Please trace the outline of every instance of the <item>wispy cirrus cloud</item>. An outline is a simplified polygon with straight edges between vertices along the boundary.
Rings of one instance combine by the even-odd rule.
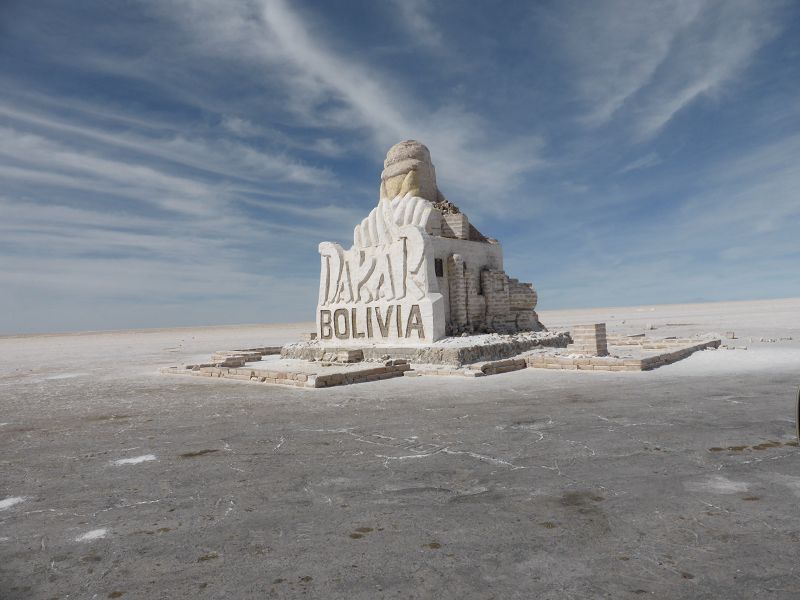
[[[685,221],[682,228],[693,232],[697,235],[715,233],[721,236],[728,235],[728,245],[731,237],[740,242],[758,237],[777,242],[779,237],[797,240],[796,226],[800,221],[800,165],[796,158],[800,153],[800,135],[794,133],[755,148],[740,151],[736,156],[715,165],[707,171],[707,192],[693,197],[683,206],[680,214]],[[800,244],[795,244],[794,253],[800,256]]]
[[[521,177],[542,166],[542,138],[537,134],[518,135],[510,141],[494,135],[491,125],[480,115],[446,103],[429,106],[409,90],[414,88],[413,81],[406,86],[394,76],[332,46],[318,28],[313,30],[291,6],[282,0],[262,0],[228,5],[228,14],[220,22],[212,17],[217,9],[211,4],[194,2],[181,6],[175,17],[196,40],[208,40],[207,52],[244,52],[264,69],[264,74],[281,78],[287,84],[286,96],[305,121],[349,131],[366,131],[370,138],[369,153],[381,155],[391,145],[403,139],[419,138],[431,148],[445,189],[464,195],[464,204],[476,211],[497,210],[503,207],[502,196],[519,184]],[[498,199],[490,205],[471,199],[475,196],[490,195]],[[183,18],[188,10],[192,18]]]
[[[172,132],[156,137],[148,132],[119,130],[111,132],[80,119],[69,120],[40,114],[6,104],[0,103],[0,116],[23,125],[78,138],[87,138],[105,145],[136,152],[141,157],[165,160],[211,173],[250,180],[267,178],[287,183],[330,186],[335,184],[335,176],[327,169],[317,168],[279,153],[269,153],[233,139],[215,137],[212,141],[199,136],[188,137],[185,133]],[[6,140],[5,148],[14,154],[12,144],[33,143],[35,136],[27,137],[19,136],[15,141]],[[246,120],[240,119],[236,122],[240,129],[247,129]],[[230,120],[222,120],[224,129],[230,129]],[[258,129],[252,128],[253,134],[258,134]]]
[[[445,46],[441,30],[435,25],[431,17],[432,5],[429,0],[392,0],[391,5],[399,18],[397,20],[410,36],[409,43],[423,45],[440,52]]]
[[[631,120],[635,135],[641,139],[652,137],[685,107],[702,97],[711,97],[736,80],[751,63],[757,52],[780,32],[783,4],[776,2],[750,2],[746,0],[703,0],[688,2],[643,3],[632,0],[609,0],[603,2],[566,4],[563,12],[550,16],[547,21],[557,32],[569,64],[576,74],[575,86],[589,110],[584,117],[587,124],[598,125],[615,118]]]
[[[186,129],[140,127],[137,120],[81,105],[75,116],[0,103],[0,179],[3,183],[0,207],[5,215],[0,225],[0,281],[6,291],[0,303],[0,309],[10,320],[1,326],[4,331],[49,331],[66,329],[209,322],[201,316],[212,305],[227,302],[233,312],[259,301],[265,309],[282,305],[264,298],[270,291],[278,296],[295,293],[299,287],[314,285],[310,278],[317,239],[330,236],[333,228],[347,231],[361,212],[331,202],[330,195],[340,184],[330,170],[316,168],[290,155],[273,154],[213,130],[187,134]],[[307,256],[308,269],[294,267],[291,277],[280,276],[291,256]],[[70,313],[70,325],[62,324],[64,315],[41,308],[56,297]],[[229,313],[228,323],[255,319]],[[199,300],[206,308],[179,309]],[[144,314],[150,310],[150,321],[136,321]],[[94,312],[88,306],[107,306]]]
[[[618,170],[618,174],[622,174],[643,169],[646,169],[660,164],[662,160],[656,152],[651,152],[626,164]]]

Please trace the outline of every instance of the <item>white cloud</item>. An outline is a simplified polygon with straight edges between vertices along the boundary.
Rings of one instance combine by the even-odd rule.
[[[250,137],[263,135],[264,129],[244,118],[233,115],[223,115],[221,124],[226,130],[240,137]]]
[[[623,105],[627,99],[635,94],[652,80],[656,71],[667,57],[675,36],[697,17],[700,5],[696,2],[686,3],[665,2],[657,4],[623,0],[601,2],[564,4],[564,14],[557,15],[552,23],[564,45],[563,49],[578,75],[576,84],[583,97],[591,108],[586,118],[589,123],[602,123],[611,118]]]
[[[190,137],[184,133],[176,131],[160,137],[130,130],[114,131],[95,126],[82,120],[71,120],[45,115],[18,107],[0,103],[0,114],[17,123],[19,127],[35,127],[47,131],[51,136],[56,133],[75,139],[86,138],[110,146],[133,151],[152,159],[163,159],[211,173],[253,181],[268,178],[273,182],[313,185],[336,185],[335,177],[329,170],[317,168],[285,155],[266,153],[247,144],[227,139],[208,140],[198,136]],[[125,121],[132,121],[125,115],[112,115],[106,112],[105,117]],[[251,125],[242,119],[232,121],[244,131]],[[94,112],[89,105],[84,111]]]
[[[353,35],[320,5],[276,0],[188,0],[166,3],[150,0],[146,31],[133,28],[114,52],[97,52],[115,33],[81,16],[83,32],[68,43],[32,44],[53,77],[16,81],[1,73],[0,194],[0,290],[0,330],[40,330],[278,320],[312,315],[319,239],[348,241],[352,228],[376,199],[382,153],[399,139],[416,138],[430,146],[443,192],[481,225],[488,213],[510,215],[493,233],[504,240],[511,274],[537,282],[549,270],[552,288],[541,290],[546,303],[558,286],[589,302],[638,295],[695,294],[693,287],[739,285],[742,278],[791,281],[792,224],[800,218],[797,138],[776,139],[796,125],[795,86],[785,78],[755,102],[733,94],[760,50],[778,30],[776,4],[716,0],[645,2],[616,0],[582,3],[554,2],[549,26],[560,45],[528,40],[528,21],[507,26],[509,39],[486,39],[502,19],[471,31],[455,31],[430,0],[397,1],[375,11],[370,36]],[[701,133],[646,144],[688,105],[730,98],[733,110],[746,121],[737,137],[713,123],[716,145],[697,142]],[[516,54],[525,42],[543,53],[529,65]],[[480,68],[501,56],[509,60],[486,78]],[[579,102],[561,95],[562,76],[577,90]],[[448,43],[468,38],[475,44],[450,52]],[[741,155],[710,167],[711,162],[736,151]],[[75,87],[85,75],[99,86]],[[570,63],[563,72],[556,69],[559,55]],[[551,161],[542,160],[546,135]],[[542,137],[520,123],[541,127]],[[769,135],[773,144],[754,150]]]
[[[775,235],[782,233],[796,239],[798,233],[792,230],[792,225],[800,222],[800,164],[796,158],[800,153],[800,135],[795,134],[784,137],[758,147],[741,151],[733,158],[719,162],[707,171],[708,191],[692,198],[684,205],[681,213],[686,229],[697,234],[713,232],[719,235],[726,235],[741,242],[749,238],[770,235],[767,245],[780,243]]]
[[[330,157],[339,157],[344,155],[348,150],[340,143],[330,138],[318,138],[309,148],[310,150],[319,154]]]
[[[339,50],[283,0],[264,0],[254,3],[226,3],[227,16],[216,20],[217,10],[206,3],[193,2],[182,5],[174,17],[190,33],[197,52],[218,56],[220,51],[243,55],[261,66],[261,76],[273,78],[270,83],[284,92],[306,126],[323,125],[355,133],[366,132],[367,142],[361,150],[365,156],[379,156],[397,141],[411,138],[420,140],[431,149],[444,192],[470,210],[480,212],[501,210],[508,206],[503,197],[519,183],[521,177],[541,165],[542,140],[535,134],[518,134],[509,140],[496,133],[484,119],[457,106],[443,105],[433,108],[426,107],[412,92],[414,81],[404,86],[395,73],[372,68],[360,57],[356,59]]]
[[[654,152],[651,152],[628,163],[618,170],[619,175],[632,171],[650,168],[662,163],[662,160],[658,154]]]
[[[745,71],[760,48],[777,34],[780,25],[776,22],[775,3],[726,0],[720,3],[711,3],[695,23],[684,32],[676,37],[668,59],[659,70],[659,77],[646,91],[646,96],[640,106],[635,109],[640,135],[645,138],[654,135],[682,109],[700,97],[710,97],[724,90],[726,84],[732,83]]]
[[[651,137],[663,128],[679,111],[699,98],[717,93],[742,74],[760,48],[778,33],[780,26],[777,21],[780,5],[774,2],[753,2],[749,0],[679,0],[657,3],[628,0],[610,0],[603,2],[569,4],[563,13],[548,19],[562,42],[562,49],[576,75],[576,86],[589,110],[585,118],[589,124],[602,124],[615,117],[631,119],[638,138]]]
[[[175,211],[191,215],[201,215],[222,207],[221,199],[209,186],[205,186],[192,179],[174,176],[150,167],[111,160],[85,152],[77,152],[62,144],[36,135],[17,131],[10,128],[0,127],[0,154],[10,158],[21,157],[27,165],[31,165],[35,169],[24,169],[2,168],[7,177],[20,177],[24,173],[29,179],[43,183],[53,176],[63,175],[72,176],[76,180],[84,178],[91,182],[100,182],[106,184],[107,188],[132,195],[159,208]],[[36,177],[37,171],[42,177]]]
[[[411,35],[409,42],[437,50],[443,49],[444,45],[441,32],[434,24],[430,16],[431,4],[428,0],[392,0],[392,6],[398,12],[397,21],[403,25]]]

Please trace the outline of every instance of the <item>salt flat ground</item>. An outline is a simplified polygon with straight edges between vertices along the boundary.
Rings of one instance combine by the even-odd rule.
[[[208,356],[214,350],[289,342],[310,325],[229,327],[0,338],[0,598],[482,598],[800,598],[800,448],[793,446],[800,367],[800,300],[779,301],[544,312],[540,317],[551,328],[604,320],[612,332],[670,335],[734,331],[738,339],[722,343],[743,348],[701,352],[680,363],[649,372],[628,373],[527,370],[485,378],[407,378],[321,390],[307,390],[158,374],[159,367]]]

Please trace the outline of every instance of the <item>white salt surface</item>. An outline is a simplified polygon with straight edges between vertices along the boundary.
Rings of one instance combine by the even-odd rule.
[[[75,538],[75,542],[86,542],[104,538],[106,535],[108,530],[105,528],[101,528],[99,529],[91,530]]]
[[[796,497],[800,498],[800,477],[796,476],[776,473],[765,474],[764,477],[784,486],[786,486]]]
[[[261,361],[256,361],[252,363],[247,363],[248,365],[252,364],[253,365],[260,365],[258,364],[265,365],[271,363],[275,363],[280,362],[281,358],[279,354],[273,355],[266,355],[262,357]]]
[[[689,376],[718,375],[729,373],[776,371],[794,367],[800,377],[800,299],[769,300],[635,307],[619,307],[539,312],[540,320],[551,330],[568,330],[575,324],[606,323],[609,334],[626,335],[645,334],[647,339],[668,337],[689,338],[699,337],[722,339],[722,348],[697,352],[688,358],[648,373],[649,377],[664,372]],[[619,347],[620,354],[628,354],[624,347]],[[728,337],[727,333],[733,333],[735,338]],[[647,352],[659,353],[660,349]]]
[[[747,345],[747,338],[769,337],[773,338],[792,337],[797,340],[800,333],[800,298],[786,299],[690,304],[659,305],[640,307],[617,307],[565,310],[542,310],[538,313],[541,321],[551,330],[570,329],[574,324],[607,323],[608,332],[624,335],[646,334],[655,337],[690,337],[698,333],[710,333],[723,338],[727,332],[733,331],[737,338],[736,345]]]
[[[108,332],[0,337],[0,387],[22,383],[34,385],[57,385],[57,380],[45,380],[55,374],[85,373],[95,385],[107,379],[128,378],[137,385],[149,378],[163,378],[158,369],[171,365],[204,363],[218,349],[272,346],[299,341],[303,333],[314,330],[314,323],[280,325],[248,325]],[[538,315],[550,331],[570,330],[573,325],[605,322],[610,334],[631,335],[645,333],[649,337],[692,337],[698,334],[711,334],[722,339],[723,345],[748,348],[744,350],[724,350],[697,352],[687,359],[649,373],[650,378],[662,370],[679,371],[687,375],[769,369],[795,365],[800,375],[800,299],[585,309],[562,311],[541,310]],[[473,343],[473,338],[453,338],[441,345]],[[279,357],[267,356],[264,360],[248,366],[263,367]],[[472,380],[456,378],[447,385],[472,385]],[[626,373],[608,373],[608,377],[625,377]],[[726,338],[726,332],[735,332],[735,339]],[[760,342],[761,338],[778,340],[774,342]],[[48,400],[43,395],[42,404],[46,408]],[[490,341],[492,335],[478,336]],[[558,378],[562,373],[546,375]]]
[[[795,367],[800,380],[800,348],[777,348],[756,346],[743,350],[733,350],[724,348],[697,352],[689,358],[670,365],[670,369],[680,369],[680,374],[689,375],[701,375],[722,374],[728,372],[756,372],[779,371]]]
[[[154,461],[158,458],[152,454],[147,454],[145,455],[129,458],[114,460],[111,464],[115,466],[128,465],[132,465],[139,464],[145,462]]]
[[[5,510],[25,501],[28,498],[24,497],[11,497],[0,500],[0,510]]]
[[[57,334],[0,336],[0,387],[22,383],[34,385],[56,385],[59,381],[45,379],[54,375],[80,373],[91,377],[93,385],[106,378],[117,380],[121,377],[142,378],[163,378],[158,369],[165,366],[206,362],[217,349],[281,345],[301,338],[302,333],[315,330],[313,322],[304,324],[255,325],[115,331]]]

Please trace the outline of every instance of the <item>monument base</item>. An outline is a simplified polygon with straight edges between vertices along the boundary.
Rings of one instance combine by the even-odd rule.
[[[350,356],[355,350],[361,353],[360,360],[373,361],[401,359],[416,363],[459,366],[476,362],[507,358],[538,347],[565,348],[570,340],[568,332],[524,332],[510,335],[490,334],[445,338],[431,344],[398,346],[393,344],[363,344],[359,346],[322,344],[317,341],[300,342],[284,346],[281,352],[282,358],[300,359],[314,361],[328,361],[351,362]]]
[[[263,347],[215,352],[208,363],[175,366],[162,369],[163,373],[219,378],[306,388],[317,388],[376,381],[402,376],[447,375],[474,377],[499,374],[529,368],[588,371],[647,371],[682,360],[699,351],[718,348],[721,340],[710,337],[649,339],[642,336],[607,335],[610,355],[599,356],[594,352],[576,351],[569,332],[526,333],[506,335],[491,334],[443,339],[435,343],[416,346],[366,345],[360,348],[322,346],[316,342],[301,342],[279,347]]]

